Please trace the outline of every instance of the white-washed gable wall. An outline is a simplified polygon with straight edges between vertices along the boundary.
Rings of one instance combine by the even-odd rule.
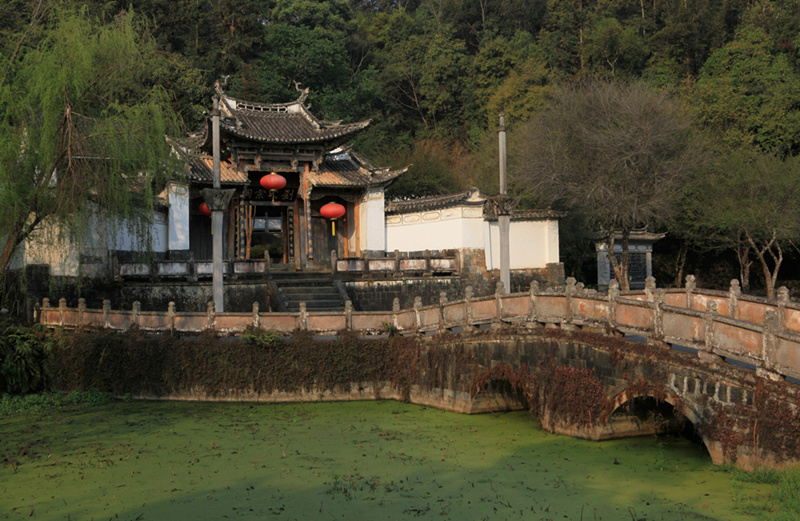
[[[482,248],[485,243],[482,207],[466,206],[391,215],[386,217],[386,249],[389,253],[395,250],[407,252],[412,251],[475,248]]]

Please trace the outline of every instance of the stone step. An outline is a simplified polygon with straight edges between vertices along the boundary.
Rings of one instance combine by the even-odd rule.
[[[305,302],[307,311],[343,311],[345,307],[345,299],[337,286],[335,281],[328,278],[320,278],[318,279],[298,279],[274,280],[287,311],[294,312],[298,311],[301,302]]]

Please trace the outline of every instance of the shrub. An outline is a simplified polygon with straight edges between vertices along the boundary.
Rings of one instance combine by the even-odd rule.
[[[52,340],[38,324],[31,327],[16,325],[2,325],[0,337],[0,389],[6,393],[19,394],[41,391],[48,387],[51,375],[51,363],[50,356],[52,349]]]

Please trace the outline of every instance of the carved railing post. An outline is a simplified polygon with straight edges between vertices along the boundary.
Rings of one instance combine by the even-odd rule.
[[[67,305],[66,299],[62,297],[62,298],[59,299],[59,326],[63,327],[64,325],[65,317],[65,313]]]
[[[687,275],[685,279],[686,308],[693,309],[693,303],[694,299],[693,294],[696,287],[696,279],[694,275]]]
[[[348,299],[345,302],[345,328],[349,331],[353,331],[353,306],[352,301]]]
[[[663,309],[662,307],[666,302],[666,291],[661,287],[660,289],[655,289],[653,297],[654,298],[653,305],[653,311],[654,315],[653,320],[653,340],[659,342],[663,342],[664,338],[663,313]]]
[[[718,304],[714,301],[709,301],[707,304],[707,308],[704,314],[704,323],[705,321],[704,330],[706,351],[709,353],[715,353],[715,347],[713,329],[714,319],[718,312]]]
[[[111,327],[110,320],[111,301],[105,298],[103,301],[102,313],[103,311],[103,318],[104,328],[108,329]]]
[[[170,332],[173,332],[175,328],[175,314],[176,316],[175,307],[175,302],[171,301],[168,305],[168,313],[167,311],[168,322],[167,326]]]
[[[393,298],[392,311],[392,325],[399,333],[399,322],[398,315],[400,311],[400,301],[398,297]]]
[[[78,326],[84,326],[85,322],[84,321],[85,316],[86,304],[85,298],[79,298],[78,303]]]
[[[308,315],[306,302],[300,302],[299,305],[300,329],[303,330],[308,330]]]
[[[530,283],[529,298],[528,327],[538,327],[538,316],[536,308],[536,304],[537,296],[539,292],[539,282],[535,280]]]
[[[617,299],[619,298],[619,285],[618,280],[614,279],[609,282],[608,297],[608,315],[607,320],[609,328],[612,331],[616,330]]]
[[[566,279],[565,296],[565,316],[562,323],[562,329],[564,329],[564,325],[567,325],[566,329],[572,329],[573,321],[573,297],[576,292],[576,286],[577,282],[574,277],[569,277]]]
[[[738,319],[738,302],[741,295],[741,289],[739,281],[736,279],[732,279],[730,282],[729,295],[729,309],[730,317]]]
[[[653,303],[655,296],[656,284],[656,280],[654,276],[650,276],[646,278],[645,285],[645,292],[646,300]]]
[[[496,284],[495,295],[496,309],[496,313],[495,320],[493,320],[492,325],[493,328],[498,328],[502,327],[502,320],[504,315],[503,302],[502,296],[504,292],[504,285],[502,281],[498,281]]]
[[[206,328],[208,330],[215,330],[215,307],[213,301],[209,301],[207,304]]]
[[[260,314],[259,316],[260,308],[260,304],[255,300],[252,307],[252,323],[253,327],[258,328],[260,327]]]
[[[136,325],[138,328],[140,321],[141,304],[140,301],[134,301],[132,307],[132,325]]]
[[[472,301],[474,295],[474,291],[472,286],[467,286],[465,289],[465,300],[464,321],[464,325],[463,327],[464,331],[471,331],[473,328],[472,324],[473,320],[473,316]]]
[[[764,317],[764,321],[762,329],[763,333],[763,338],[762,367],[757,368],[756,373],[761,377],[775,381],[782,379],[779,373],[775,371],[774,367],[777,348],[777,335],[780,330],[780,323],[778,313],[773,310],[766,310]]]
[[[447,297],[445,292],[440,292],[439,299],[439,322],[438,329],[439,333],[444,332],[445,328],[446,315],[445,308],[447,301]]]
[[[421,296],[416,296],[413,303],[413,307],[415,315],[415,332],[418,332],[421,327],[421,314],[420,310],[422,306]]]
[[[784,328],[785,320],[785,309],[786,305],[790,302],[790,292],[788,288],[782,285],[777,291],[777,302],[778,320],[779,328],[782,329]]]

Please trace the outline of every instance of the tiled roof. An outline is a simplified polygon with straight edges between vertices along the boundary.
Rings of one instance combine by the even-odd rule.
[[[267,104],[244,101],[227,96],[222,90],[218,89],[221,98],[220,107],[221,116],[220,121],[221,129],[231,134],[245,139],[263,143],[288,144],[308,144],[333,142],[335,146],[346,141],[371,124],[369,120],[350,124],[319,120],[309,112],[303,102],[307,94],[306,90],[295,102],[285,103]]]
[[[514,209],[510,216],[512,221],[539,220],[554,219],[558,219],[565,216],[566,212],[544,209],[532,209],[520,210]],[[485,212],[485,220],[496,220],[497,216],[494,211],[491,205],[487,205]]]
[[[191,154],[186,157],[189,164],[189,171],[188,176],[191,181],[213,183],[213,158],[206,155],[200,156]],[[249,180],[247,174],[234,169],[229,162],[220,162],[220,175],[221,183],[238,184],[248,184]]]
[[[630,233],[629,240],[634,241],[640,241],[655,242],[665,237],[667,233],[662,233],[648,232],[646,228],[644,229],[632,230]],[[604,232],[600,232],[594,236],[594,241],[605,241],[608,234]],[[614,231],[614,241],[622,241],[622,231]]]
[[[362,157],[354,152],[339,150],[325,155],[318,168],[318,172],[312,172],[309,179],[314,187],[367,187],[388,183],[407,171],[408,167],[398,170],[393,170],[375,167]]]
[[[467,205],[472,206],[480,206],[484,204],[487,199],[480,192],[477,188],[471,188],[470,190],[460,193],[398,201],[393,201],[386,204],[385,209],[385,214],[398,214],[431,210]]]

